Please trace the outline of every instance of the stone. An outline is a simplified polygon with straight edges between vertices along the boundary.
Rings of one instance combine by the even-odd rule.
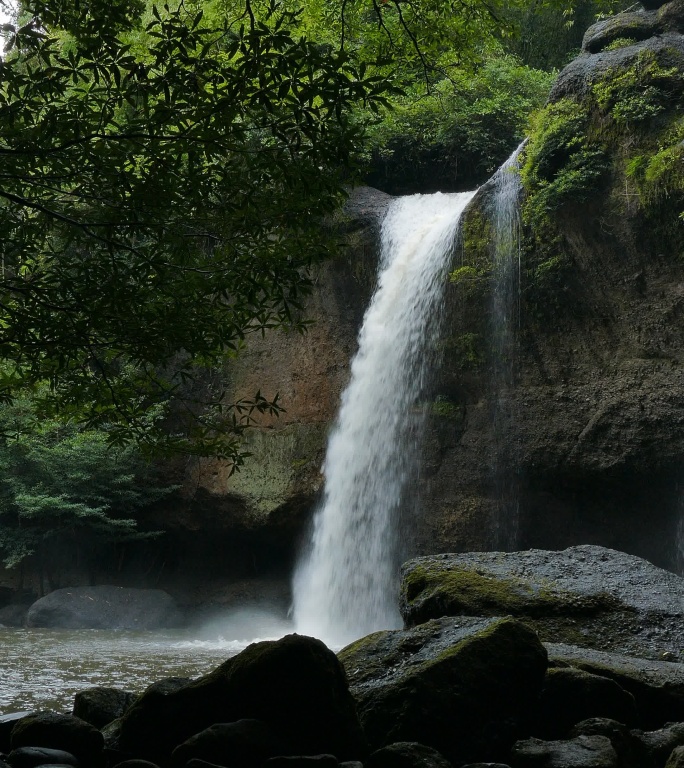
[[[455,763],[486,759],[501,759],[518,736],[522,721],[528,716],[541,689],[547,662],[545,650],[532,630],[513,619],[463,619],[443,618],[407,630],[377,632],[350,645],[338,654],[346,670],[366,737],[372,749],[376,750],[398,741],[417,742],[433,748]]]
[[[249,768],[260,765],[270,758],[286,753],[286,748],[281,739],[274,733],[273,729],[260,720],[244,719],[230,723],[216,723],[192,736],[173,751],[171,758],[173,764],[181,768],[190,760],[195,758],[219,764],[224,762],[232,768]]]
[[[660,25],[663,30],[684,32],[684,0],[673,0],[661,6],[658,13],[658,17]]]
[[[612,680],[577,669],[552,668],[547,671],[545,683],[537,705],[537,712],[532,732],[536,736],[552,740],[565,738],[573,725],[592,717],[600,717],[609,718],[630,726],[636,725],[636,706],[634,697]]]
[[[342,666],[333,652],[318,640],[303,636],[289,635],[279,640],[255,643],[208,674],[167,693],[151,688],[145,691],[119,720],[117,747],[120,751],[164,763],[172,751],[191,736],[217,722],[229,723],[242,719],[263,720],[288,745],[290,753],[300,755],[333,754],[339,759],[354,759],[364,753],[363,735]]]
[[[104,687],[93,687],[79,692],[75,695],[72,714],[100,729],[121,716],[130,705],[136,697],[133,693],[119,689]]]
[[[684,768],[684,746],[679,746],[674,749],[669,757],[665,766],[665,768]]]
[[[102,734],[96,728],[74,716],[48,711],[44,711],[26,716],[15,724],[11,734],[10,743],[13,751],[22,747],[45,747],[64,751],[72,754],[86,766],[96,763],[103,751],[104,741]]]
[[[116,764],[113,768],[159,768],[156,764],[149,761],[138,759],[129,759]]]
[[[568,738],[573,739],[579,736],[594,736],[598,735],[608,737],[618,757],[620,768],[644,768],[650,764],[648,757],[642,745],[630,732],[626,726],[618,722],[605,718],[591,718],[576,724],[569,732]]]
[[[658,730],[645,732],[637,730],[631,731],[632,735],[641,745],[647,757],[653,765],[658,766],[664,765],[674,749],[680,746],[684,746],[684,723],[672,723]]]
[[[21,627],[25,625],[28,606],[21,604],[10,604],[0,608],[0,626],[9,627]]]
[[[641,729],[657,729],[669,722],[684,722],[684,664],[652,659],[641,659],[620,654],[610,653],[563,644],[546,643],[550,667],[559,666],[572,666],[594,674],[609,678],[633,695],[636,703],[638,724]]]
[[[226,766],[219,765],[202,760],[201,759],[193,758],[186,764],[185,768],[226,768]]]
[[[73,587],[55,590],[31,605],[27,615],[27,626],[34,627],[77,629],[139,629],[146,630],[179,625],[181,616],[173,598],[162,590],[136,589],[102,585],[93,587]]]
[[[646,13],[642,11],[620,13],[598,22],[590,27],[585,34],[582,43],[582,50],[591,53],[598,53],[615,41],[621,39],[637,41],[643,41],[660,32],[660,25],[657,13]]]
[[[572,740],[550,741],[543,741],[535,738],[518,741],[514,746],[511,752],[511,768],[618,768],[618,759],[609,739],[602,736],[580,736]]]
[[[462,768],[510,768],[510,766],[506,764],[498,763],[484,763],[481,762],[477,763],[470,763],[466,765],[462,766]]]
[[[277,756],[269,759],[263,764],[263,768],[337,768],[339,764],[335,755],[322,754],[320,755],[298,756]]]
[[[530,550],[518,552],[482,552],[434,555],[410,560],[402,566],[401,611],[407,625],[411,626],[440,616],[491,616],[514,615],[535,628],[544,642],[555,642],[656,659],[664,652],[678,653],[684,646],[684,579],[637,557],[599,546],[581,544],[562,551]]]
[[[31,747],[27,746],[12,750],[7,757],[7,762],[14,768],[32,768],[48,764],[68,765],[73,767],[79,765],[77,758],[72,754],[63,750],[44,748],[46,747]]]
[[[449,761],[440,753],[436,750],[416,742],[395,742],[372,753],[365,761],[364,768],[451,768]]]
[[[30,711],[21,711],[0,715],[0,754],[7,753],[11,750],[10,742],[12,729],[16,723],[34,712]]]
[[[575,59],[562,70],[552,88],[550,98],[553,102],[574,95],[582,98],[588,95],[593,85],[606,76],[633,66],[644,52],[650,52],[663,68],[672,67],[681,69],[684,62],[684,40],[681,34],[670,32],[665,32],[639,41],[635,44],[610,50],[604,50],[592,55],[585,54]]]

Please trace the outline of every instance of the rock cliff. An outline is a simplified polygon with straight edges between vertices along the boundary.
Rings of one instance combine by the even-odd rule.
[[[496,342],[494,294],[501,286],[496,274],[491,187],[482,187],[467,215],[446,294],[441,360],[429,401],[420,405],[430,413],[419,490],[420,501],[406,554],[529,547],[560,548],[580,543],[600,544],[649,558],[661,566],[677,568],[682,555],[677,544],[684,473],[684,222],[684,1],[676,0],[654,9],[627,13],[600,22],[587,31],[580,56],[560,73],[547,106],[537,118],[522,157],[521,237],[510,282],[508,347]],[[347,374],[357,332],[375,280],[378,224],[389,197],[378,190],[356,189],[336,226],[347,242],[343,255],[321,267],[306,311],[313,323],[305,336],[276,332],[254,341],[224,374],[227,398],[279,393],[285,414],[260,424],[248,437],[249,463],[232,477],[223,462],[202,460],[178,468],[183,488],[174,510],[164,509],[166,525],[176,531],[180,549],[194,546],[199,559],[217,545],[240,573],[263,573],[266,562],[289,564],[321,486],[320,470],[326,439]]]

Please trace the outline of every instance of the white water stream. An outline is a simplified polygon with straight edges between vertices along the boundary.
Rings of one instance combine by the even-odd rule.
[[[441,194],[400,197],[391,204],[382,226],[382,249],[377,289],[365,316],[360,334],[358,351],[351,365],[351,380],[342,397],[337,423],[329,440],[324,466],[325,486],[322,503],[315,516],[310,547],[296,571],[294,583],[294,619],[297,632],[316,636],[336,648],[373,631],[401,627],[397,603],[398,516],[417,452],[417,400],[421,395],[427,374],[426,353],[434,344],[446,271],[461,215],[474,193]]]
[[[492,178],[493,192],[490,212],[493,229],[493,278],[491,338],[494,355],[493,359],[491,388],[492,392],[495,450],[492,459],[492,471],[498,494],[498,512],[494,524],[494,545],[496,549],[511,551],[517,548],[519,521],[519,499],[515,431],[517,419],[514,410],[515,395],[516,343],[520,312],[519,300],[521,255],[520,220],[520,198],[522,190],[520,175],[520,157],[526,140],[511,155]]]

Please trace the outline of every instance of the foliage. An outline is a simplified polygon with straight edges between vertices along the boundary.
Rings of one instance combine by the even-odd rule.
[[[474,72],[464,68],[437,82],[429,93],[420,93],[420,84],[409,89],[404,96],[394,100],[394,109],[369,129],[366,153],[367,161],[374,170],[368,181],[392,192],[402,192],[413,185],[422,190],[436,189],[447,190],[474,186],[489,177],[526,134],[529,114],[542,106],[547,97],[552,81],[550,74],[522,66],[514,57],[494,51],[486,62]]]
[[[578,54],[585,30],[599,17],[607,16],[625,10],[634,4],[629,0],[577,0],[577,2],[561,4],[532,0],[521,5],[512,5],[506,14],[517,31],[506,42],[508,50],[520,58],[522,63],[534,68],[552,71],[562,67]]]
[[[0,411],[2,442],[0,446],[0,547],[6,567],[14,567],[31,555],[36,555],[41,568],[53,575],[60,562],[68,561],[75,553],[93,565],[101,545],[148,537],[157,534],[137,530],[136,512],[161,498],[173,488],[159,485],[133,446],[118,448],[110,446],[105,431],[84,430],[57,420],[37,419],[34,400],[26,395],[15,398],[12,406],[4,405]]]
[[[632,46],[638,42],[636,39],[628,37],[617,37],[608,45],[602,50],[606,51],[610,51],[617,50],[621,48]]]
[[[391,85],[356,68],[344,54],[326,50],[297,35],[297,15],[271,3],[264,22],[249,15],[225,18],[221,25],[210,25],[188,3],[152,10],[143,54],[135,54],[125,39],[139,29],[141,4],[132,0],[72,4],[71,0],[27,0],[28,20],[9,39],[10,54],[0,67],[0,232],[0,356],[15,363],[0,382],[4,394],[23,384],[48,381],[53,387],[42,403],[46,411],[82,419],[90,427],[110,423],[112,440],[162,440],[162,433],[151,431],[144,417],[151,405],[167,402],[198,369],[217,364],[240,349],[247,335],[289,322],[300,327],[297,311],[308,284],[307,267],[327,253],[317,223],[343,199],[342,182],[359,133],[349,117],[352,105],[381,105]],[[250,403],[222,405],[219,391],[214,413],[195,424],[200,450],[237,458],[233,438],[222,444],[216,429],[219,421],[238,431],[253,409],[278,411],[278,405],[258,395]],[[169,442],[182,442],[185,424]],[[191,404],[184,413],[200,414]]]
[[[682,75],[677,67],[662,67],[652,51],[644,49],[639,54],[634,64],[627,68],[618,68],[609,72],[593,85],[592,92],[601,110],[609,113],[618,125],[628,125],[648,121],[669,107],[681,97],[682,87]]]
[[[550,104],[536,115],[530,141],[526,148],[524,165],[521,170],[521,177],[528,194],[525,209],[527,221],[540,225],[550,213],[569,201],[580,202],[587,200],[599,190],[609,168],[608,157],[605,146],[591,137],[588,132],[589,122],[589,111],[584,105],[567,98]]]

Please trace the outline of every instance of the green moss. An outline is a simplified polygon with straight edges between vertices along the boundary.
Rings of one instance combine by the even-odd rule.
[[[656,55],[650,49],[643,49],[639,54],[634,64],[630,68],[616,67],[608,71],[592,88],[593,95],[599,107],[604,113],[608,113],[618,125],[632,125],[648,121],[665,110],[671,108],[681,93],[683,75],[677,67],[664,67],[659,64]]]
[[[472,332],[467,332],[445,339],[441,345],[441,349],[444,355],[448,356],[449,364],[462,371],[478,369],[482,363],[484,358],[484,353],[482,349],[482,338],[480,334]]]
[[[611,51],[630,46],[634,45],[638,42],[635,38],[625,37],[617,37],[608,45],[602,50],[607,51]]]
[[[296,492],[303,489],[314,493],[315,488],[301,488],[309,483],[310,466],[317,467],[325,444],[326,434],[326,424],[293,424],[281,429],[253,429],[246,435],[245,446],[251,457],[239,471],[229,478],[227,490],[243,497],[256,522],[279,507]]]
[[[525,161],[521,170],[521,179],[527,194],[526,204],[523,212],[524,219],[534,226],[540,226],[548,219],[550,214],[569,202],[583,202],[595,195],[602,185],[609,168],[609,161],[605,145],[590,138],[588,129],[590,116],[586,106],[567,98],[549,105],[539,112],[534,120],[532,135],[525,154]]]
[[[614,608],[615,599],[608,595],[584,597],[557,588],[551,583],[543,585],[533,585],[527,580],[513,577],[499,578],[473,569],[461,568],[444,569],[437,566],[417,566],[408,573],[402,585],[402,600],[409,611],[418,610],[418,620],[425,619],[439,615],[459,615],[488,616],[507,615],[531,617],[576,614],[587,615]]]
[[[456,419],[462,417],[462,407],[458,404],[452,402],[443,396],[439,396],[430,404],[430,414],[435,417],[452,419]]]
[[[457,268],[449,274],[449,282],[460,287],[466,296],[470,297],[476,295],[484,290],[489,288],[489,281],[492,275],[492,270],[490,265],[483,267],[473,267],[468,264],[462,266]]]

